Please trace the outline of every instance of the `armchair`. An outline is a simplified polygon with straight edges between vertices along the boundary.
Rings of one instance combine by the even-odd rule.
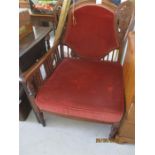
[[[123,76],[122,67],[120,63],[120,60],[124,38],[125,34],[130,27],[132,18],[130,17],[126,22],[124,18],[124,24],[125,25],[119,25],[119,21],[122,13],[119,12],[120,6],[115,9],[105,4],[97,5],[92,2],[78,2],[75,6],[70,8],[65,26],[60,41],[55,44],[35,65],[22,74],[21,80],[28,96],[37,119],[45,127],[45,122],[43,112],[53,113],[73,118],[77,118],[105,123],[109,123],[113,125],[111,130],[110,137],[114,137],[117,131],[117,129],[124,113],[124,95]],[[131,8],[132,4],[128,2],[121,5]],[[122,35],[120,35],[121,31],[125,27],[123,26],[128,25]],[[73,15],[75,20],[73,22]]]

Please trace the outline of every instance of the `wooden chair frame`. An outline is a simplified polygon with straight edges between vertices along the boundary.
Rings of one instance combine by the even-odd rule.
[[[60,39],[40,60],[25,72],[21,74],[20,79],[22,83],[30,102],[33,110],[38,121],[40,123],[44,126],[45,126],[45,120],[43,115],[43,111],[40,110],[35,103],[35,97],[38,91],[43,84],[51,75],[54,70],[57,66],[63,59],[65,57],[76,59],[78,59],[79,58],[72,49],[64,45]],[[120,48],[112,51],[107,55],[103,58],[102,57],[101,61],[120,61],[122,51],[125,45],[124,45],[126,41],[126,35],[130,29],[132,29],[134,21],[134,17],[133,4],[130,2],[126,2],[124,3],[123,3],[119,6],[115,8],[108,5],[105,7],[108,7],[114,11],[116,15],[116,23],[115,21],[116,27],[116,31],[117,31],[120,43]],[[112,125],[112,129],[110,134],[110,138],[114,137],[117,132],[120,123],[117,123]],[[41,67],[42,67],[46,75],[45,74],[44,78],[41,72]],[[62,39],[63,35],[61,35]],[[129,16],[129,18],[126,17]],[[105,5],[107,4],[102,4]]]

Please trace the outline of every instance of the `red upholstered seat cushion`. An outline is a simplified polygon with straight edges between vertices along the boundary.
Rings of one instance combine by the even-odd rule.
[[[41,110],[55,113],[70,116],[88,119],[97,121],[106,122],[110,123],[119,122],[123,114],[124,106],[123,83],[122,73],[122,69],[121,65],[117,63],[103,62],[90,61],[73,59],[64,59],[61,63],[56,69],[53,74],[45,83],[41,88],[36,97],[36,103]]]

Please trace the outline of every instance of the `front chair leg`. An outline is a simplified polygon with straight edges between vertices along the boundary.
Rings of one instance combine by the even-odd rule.
[[[111,128],[111,133],[110,131],[109,139],[114,139],[118,131],[120,124],[121,123],[114,123]]]
[[[44,128],[46,125],[46,123],[44,117],[43,112],[39,112],[40,123],[43,125]]]

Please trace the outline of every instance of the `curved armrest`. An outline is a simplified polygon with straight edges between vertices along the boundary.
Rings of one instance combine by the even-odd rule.
[[[35,96],[35,95],[41,86],[47,78],[51,75],[55,68],[58,64],[63,58],[62,54],[61,56],[61,51],[58,50],[58,44],[56,44],[40,59],[31,67],[26,71],[20,75],[20,82],[21,82],[26,85],[27,88],[30,96]],[[41,69],[42,65],[43,66],[45,74],[45,77],[43,77]]]
[[[31,67],[26,71],[22,74],[24,81],[26,81],[32,76],[33,76],[34,73],[39,69],[41,65],[45,63],[48,59],[53,57],[57,51],[57,46],[52,47],[41,59],[40,59]]]

